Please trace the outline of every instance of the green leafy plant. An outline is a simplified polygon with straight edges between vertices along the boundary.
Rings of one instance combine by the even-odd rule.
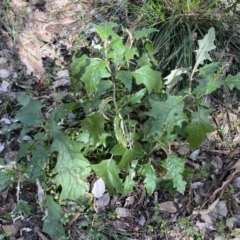
[[[134,177],[137,174],[143,177],[143,181],[149,195],[151,195],[156,188],[157,179],[158,177],[152,163],[149,159],[155,151],[163,146],[162,137],[163,139],[167,131],[170,136],[175,126],[175,122],[181,126],[183,121],[187,119],[183,112],[184,103],[182,97],[176,96],[168,96],[162,93],[162,84],[161,73],[155,70],[154,63],[155,60],[152,54],[152,44],[146,38],[149,33],[149,29],[143,30],[134,36],[126,30],[127,36],[130,40],[129,44],[124,45],[122,38],[113,30],[116,25],[112,23],[105,23],[95,27],[102,41],[102,49],[96,53],[95,57],[88,57],[84,55],[79,58],[73,58],[72,69],[72,82],[74,86],[78,86],[86,89],[87,96],[81,98],[81,102],[85,105],[91,106],[95,110],[89,111],[89,108],[85,110],[86,116],[82,123],[82,131],[79,135],[84,134],[89,137],[88,143],[94,145],[92,151],[97,151],[96,147],[103,145],[106,156],[110,155],[110,158],[103,160],[96,159],[97,164],[92,164],[92,168],[98,176],[104,180],[110,193],[119,192],[117,193],[126,194],[133,190],[134,183]],[[185,186],[181,174],[184,169],[184,160],[169,156],[162,165],[170,171],[167,177],[172,180],[175,175],[179,176],[178,180],[174,181],[174,185],[180,192],[184,192]],[[134,41],[139,43],[140,39],[145,47],[142,53],[134,46]],[[175,161],[182,162],[179,166],[178,173],[173,166]],[[132,166],[133,161],[138,162],[138,165]],[[80,136],[78,140],[83,142]],[[120,178],[120,173],[124,177]],[[81,71],[81,77],[78,76]]]
[[[183,194],[187,185],[183,177],[186,159],[178,157],[171,149],[171,142],[187,140],[192,149],[196,149],[205,138],[207,133],[214,130],[208,117],[211,112],[210,107],[203,101],[203,96],[210,94],[222,87],[239,88],[238,79],[239,75],[228,75],[224,81],[222,75],[224,68],[223,63],[213,62],[209,52],[215,49],[215,29],[211,28],[202,40],[198,40],[198,48],[195,52],[196,61],[193,68],[181,68],[175,69],[166,77],[162,79],[161,72],[157,70],[157,61],[154,56],[154,47],[148,36],[157,29],[146,29],[133,33],[112,23],[109,22],[93,26],[101,42],[92,52],[90,56],[78,52],[73,58],[71,69],[71,81],[75,94],[75,102],[64,101],[67,93],[56,93],[51,107],[43,101],[34,100],[26,94],[20,95],[18,99],[19,110],[16,115],[16,122],[2,128],[0,133],[10,140],[12,132],[21,130],[19,139],[20,145],[15,161],[8,160],[2,161],[0,176],[0,186],[1,190],[14,183],[19,185],[25,181],[29,181],[35,184],[36,179],[40,179],[51,194],[51,185],[55,185],[54,192],[59,203],[63,203],[67,199],[77,200],[86,197],[90,203],[93,197],[90,193],[89,176],[95,174],[103,179],[109,193],[125,195],[133,191],[135,185],[139,183],[144,185],[148,194],[152,195],[156,188],[161,186],[173,193],[173,189]],[[65,235],[61,221],[60,206],[53,200],[52,196],[48,195],[40,201],[44,208],[48,208],[48,213],[44,221],[43,231],[57,238]],[[75,111],[79,122],[72,127],[67,124],[67,115]],[[28,215],[31,210],[24,201],[19,201],[22,207],[18,210]],[[176,91],[176,85],[185,78],[189,83],[180,91]],[[20,140],[27,134],[31,135],[31,139],[24,141]],[[52,222],[52,227],[47,223]]]
[[[118,193],[126,195],[133,190],[136,181],[142,181],[149,195],[153,193],[160,182],[163,184],[162,178],[172,181],[173,187],[183,194],[186,183],[182,177],[186,160],[174,155],[169,147],[172,141],[180,141],[185,136],[193,149],[197,148],[205,138],[207,133],[214,130],[208,118],[210,111],[202,99],[205,94],[209,94],[219,88],[224,84],[232,88],[237,85],[236,76],[229,75],[224,83],[221,77],[222,68],[220,63],[204,64],[206,60],[211,61],[209,53],[214,47],[215,32],[212,27],[206,36],[198,42],[200,47],[196,50],[196,60],[193,70],[184,68],[174,70],[166,78],[164,89],[160,71],[156,70],[156,61],[154,57],[152,44],[146,37],[156,29],[144,29],[133,34],[126,29],[121,30],[127,42],[125,45],[123,37],[117,34],[118,25],[111,23],[105,23],[94,27],[102,42],[90,57],[85,55],[73,58],[71,70],[71,81],[76,93],[80,92],[77,103],[63,103],[62,100],[67,94],[56,95],[54,105],[49,111],[49,115],[47,119],[43,117],[42,112],[46,107],[41,101],[33,100],[25,94],[17,98],[21,107],[16,116],[20,123],[16,128],[22,128],[21,136],[28,133],[33,134],[33,140],[21,144],[16,160],[22,160],[28,155],[29,161],[1,172],[2,179],[1,184],[3,188],[20,177],[35,182],[36,178],[45,178],[45,167],[50,164],[54,183],[61,187],[60,192],[60,201],[68,198],[75,200],[89,193],[89,185],[86,179],[93,171],[104,180],[108,190],[111,194]],[[80,108],[82,113],[76,135],[71,138],[63,132],[62,120],[68,113]],[[189,86],[177,94],[171,94],[175,86],[184,76],[189,79]],[[9,126],[1,131],[8,132]],[[80,184],[81,188],[76,187]]]
[[[222,76],[223,68],[222,64],[217,62],[207,63],[212,60],[209,54],[215,47],[215,29],[211,27],[202,40],[198,40],[198,49],[196,49],[196,59],[193,69],[185,68],[173,70],[166,78],[164,89],[160,71],[156,70],[156,61],[154,57],[152,43],[146,37],[156,29],[144,29],[133,34],[126,29],[121,30],[126,33],[127,45],[123,43],[123,38],[117,34],[118,25],[111,23],[104,23],[94,27],[102,41],[91,57],[85,55],[73,57],[71,81],[77,93],[80,89],[86,89],[86,96],[81,95],[80,99],[86,116],[82,121],[78,141],[92,146],[86,150],[88,156],[94,156],[91,162],[91,166],[95,173],[104,180],[110,193],[128,194],[132,190],[137,177],[142,180],[150,196],[158,185],[161,176],[172,181],[174,188],[183,194],[186,184],[182,176],[186,160],[172,154],[169,146],[171,142],[175,140],[179,141],[185,135],[192,149],[196,149],[205,138],[207,133],[215,130],[208,118],[211,111],[203,99],[203,95],[210,94],[223,85],[229,84],[229,78],[233,83],[239,75],[233,76],[229,75],[224,83]],[[173,89],[184,78],[188,78],[189,82],[188,86],[175,95]],[[155,160],[160,151],[162,156],[160,162]],[[177,133],[181,129],[181,134]]]
[[[3,234],[0,234],[0,239],[3,240],[1,239],[6,239],[6,237],[9,237],[13,234],[11,232],[7,232]]]
[[[168,223],[167,219],[161,218],[163,217],[159,215],[159,204],[156,204],[154,207],[154,213],[152,219],[152,221],[155,223],[151,224],[155,226],[154,229],[154,231],[162,238],[166,235],[169,230]],[[152,230],[153,232],[153,229]]]
[[[188,216],[190,217],[184,217],[179,219],[178,223],[181,228],[185,230],[184,231],[187,237],[193,237],[195,239],[200,239],[198,240],[202,239],[202,235],[201,234],[196,228],[191,225],[192,217],[193,216]]]
[[[56,239],[65,239],[65,231],[63,227],[61,222],[60,207],[53,199],[52,196],[47,196],[46,202],[45,204],[47,208],[47,213],[44,219],[43,229],[42,230],[50,236],[53,240]]]

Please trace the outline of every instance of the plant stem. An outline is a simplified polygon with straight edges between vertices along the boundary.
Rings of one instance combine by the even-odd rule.
[[[107,67],[107,68],[111,75],[111,79],[113,84],[113,93],[112,100],[114,104],[115,110],[115,112],[116,116],[119,112],[119,111],[116,101],[116,84],[115,73],[117,69],[117,66],[113,72],[109,66],[108,64]]]
[[[116,101],[116,87],[115,78],[112,78],[113,86],[113,95],[112,99],[115,107],[115,111],[116,115],[117,115],[119,111],[118,108]]]

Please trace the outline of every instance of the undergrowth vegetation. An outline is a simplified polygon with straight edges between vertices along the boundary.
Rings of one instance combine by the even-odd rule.
[[[217,0],[213,1],[203,1],[195,0],[191,1],[171,0],[169,1],[155,0],[149,1],[139,1],[138,5],[131,5],[132,13],[136,15],[142,14],[142,19],[141,24],[144,26],[151,26],[157,28],[159,31],[152,35],[151,39],[153,42],[155,56],[159,62],[159,69],[164,69],[163,74],[168,74],[169,71],[175,68],[185,67],[193,67],[195,60],[195,56],[193,53],[197,48],[197,39],[203,38],[203,37],[209,28],[214,27],[217,33],[216,38],[217,45],[215,50],[211,52],[212,58],[219,62],[231,62],[230,67],[231,73],[235,74],[238,72],[240,64],[239,59],[240,55],[239,36],[238,31],[239,13],[236,12],[237,2],[226,3],[226,1]]]
[[[104,180],[109,194],[126,196],[134,190],[135,186],[143,184],[150,197],[158,187],[162,187],[173,195],[177,193],[184,194],[186,187],[186,180],[189,173],[185,166],[186,158],[176,155],[170,147],[173,142],[187,141],[190,149],[195,150],[205,139],[207,133],[215,130],[209,119],[212,110],[204,98],[219,89],[226,88],[240,90],[240,73],[235,70],[228,75],[226,69],[231,64],[231,58],[217,57],[219,49],[227,52],[227,48],[238,52],[239,46],[233,42],[226,44],[227,37],[239,40],[237,36],[225,33],[232,31],[230,21],[235,19],[235,13],[225,22],[212,12],[217,6],[218,1],[206,1],[206,5],[200,7],[200,1],[182,3],[182,1],[163,1],[150,1],[143,6],[143,14],[150,17],[144,22],[153,26],[134,31],[112,22],[107,22],[93,26],[96,35],[99,39],[99,44],[94,46],[93,50],[87,54],[77,50],[72,60],[71,69],[71,81],[72,93],[60,92],[53,92],[53,102],[34,99],[28,94],[22,94],[17,98],[18,110],[12,115],[13,123],[6,125],[0,130],[0,134],[10,143],[16,135],[20,135],[17,148],[18,152],[15,161],[8,159],[1,159],[0,190],[13,185],[17,186],[18,203],[10,216],[15,220],[24,215],[30,215],[31,209],[27,203],[19,198],[22,182],[36,182],[38,190],[38,201],[42,212],[47,206],[48,214],[44,220],[43,231],[47,233],[54,239],[61,239],[65,234],[63,223],[67,224],[69,220],[68,215],[61,223],[60,206],[68,199],[91,205],[94,196],[91,194],[90,179],[93,175]],[[219,33],[224,29],[224,40],[220,34],[216,38],[215,30]],[[225,10],[227,14],[237,6]],[[31,136],[26,142],[25,135]],[[153,17],[147,13],[154,13]],[[165,7],[156,8],[160,5]]]

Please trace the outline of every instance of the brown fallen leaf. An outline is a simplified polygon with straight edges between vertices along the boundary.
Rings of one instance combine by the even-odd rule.
[[[111,209],[115,209],[115,208],[117,204],[117,200],[118,202],[119,197],[115,195],[116,196],[113,196],[110,204],[111,208]]]
[[[76,213],[75,213],[68,225],[71,226],[79,217],[82,213],[83,212],[78,212]]]
[[[49,239],[45,237],[39,229],[40,228],[36,227],[34,228],[34,232],[36,232],[41,240],[47,240]]]
[[[17,234],[18,230],[15,225],[11,224],[13,225],[2,225],[2,229],[5,233],[10,232],[11,234],[11,236],[15,236]]]
[[[237,215],[240,215],[240,207],[237,201],[232,197],[232,199],[231,204],[233,213]]]
[[[237,141],[239,144],[240,140],[240,134],[238,133],[237,133],[234,138],[233,141],[234,142],[236,143]]]
[[[7,198],[8,194],[8,192],[9,188],[8,188],[5,190],[0,192],[0,195],[2,206],[3,204]]]
[[[213,223],[211,217],[210,218],[209,214],[201,214],[201,220],[204,220],[202,221],[209,223],[207,224],[213,225]]]
[[[125,202],[124,207],[129,207],[133,205],[135,200],[135,196],[130,196],[126,198]]]
[[[215,169],[222,169],[223,165],[223,163],[222,159],[218,156],[214,157],[211,162],[211,163]]]
[[[199,211],[198,213],[201,214],[207,214],[213,211],[220,199],[221,198],[216,199],[208,208],[209,209],[204,209]]]
[[[233,169],[240,170],[240,160],[238,160],[233,166],[231,169]]]

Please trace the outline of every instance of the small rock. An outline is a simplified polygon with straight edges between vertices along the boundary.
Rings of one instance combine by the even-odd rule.
[[[35,6],[28,6],[26,9],[27,13],[29,13],[33,12],[36,8]]]
[[[9,71],[5,69],[1,69],[0,72],[0,78],[6,79],[7,78],[10,76],[10,72]]]
[[[206,222],[205,223],[206,230],[207,229],[210,231],[216,231],[216,228],[215,228],[210,224]]]
[[[196,225],[197,227],[202,234],[203,234],[204,236],[207,229],[205,223],[198,221],[197,220]]]
[[[228,211],[225,201],[219,201],[213,211],[213,213],[214,213],[219,217],[226,217],[228,213]]]
[[[194,202],[198,205],[201,203],[202,199],[201,195],[199,194],[195,191],[194,192]]]
[[[95,201],[96,206],[98,209],[99,210],[102,208],[106,207],[109,203],[110,201],[110,197],[108,193],[104,193],[106,194],[103,194],[103,196],[99,198]]]
[[[145,217],[142,215],[141,215],[139,220],[138,225],[143,226],[145,225],[146,221]]]
[[[219,236],[214,239],[215,240],[225,240],[225,238],[221,236]]]
[[[199,214],[199,212],[195,210],[192,211],[192,216],[198,216]]]
[[[0,57],[0,65],[2,65],[6,63],[7,63],[7,59],[2,57]]]
[[[18,79],[18,74],[15,72],[14,72],[12,77],[16,79],[17,77]]]
[[[149,236],[145,236],[144,239],[147,240],[152,240],[153,238]]]
[[[94,17],[98,20],[103,20],[103,18],[102,14],[98,13],[94,14]]]
[[[222,159],[218,156],[217,156],[213,158],[211,162],[212,166],[216,169],[222,169],[223,165]]]
[[[70,80],[68,79],[63,78],[63,79],[58,80],[53,82],[54,89],[55,88],[57,88],[63,86],[69,86],[70,84]]]
[[[200,152],[199,148],[198,150],[197,148],[195,151],[190,154],[189,158],[194,161],[196,161]]]
[[[78,4],[76,8],[77,11],[82,11],[83,9],[82,5],[80,4]]]
[[[240,188],[240,177],[236,177],[233,182],[233,186],[239,188]]]
[[[57,77],[61,78],[65,77],[69,77],[69,73],[68,70],[62,70],[58,72],[57,73]]]
[[[127,218],[125,217],[130,217],[131,215],[131,213],[129,209],[125,208],[124,208],[119,207],[118,209],[117,207],[115,211],[116,213],[119,217]]]
[[[3,80],[0,86],[0,91],[3,92],[7,92],[8,90],[8,88],[10,84],[6,81]],[[0,74],[1,75],[1,72]],[[0,77],[1,79],[1,76]]]
[[[0,143],[0,154],[5,148],[4,144]]]
[[[197,189],[198,187],[202,187],[204,184],[201,182],[195,182],[191,184],[191,188],[193,189]]]
[[[236,224],[236,228],[238,228],[239,230],[240,226],[240,215],[236,216],[237,220],[235,224]]]
[[[173,201],[166,201],[168,202],[164,202],[160,204],[159,210],[162,211],[169,213],[170,213],[172,214],[177,212],[177,209]]]

